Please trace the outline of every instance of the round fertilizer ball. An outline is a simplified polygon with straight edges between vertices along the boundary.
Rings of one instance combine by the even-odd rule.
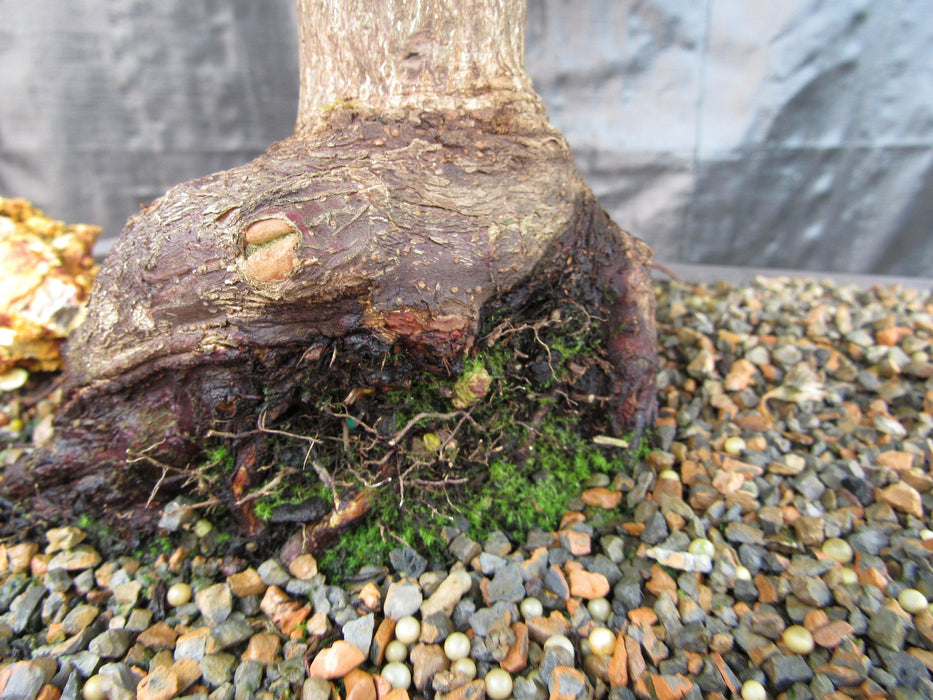
[[[387,664],[383,667],[381,675],[390,683],[393,689],[397,689],[401,688],[406,690],[410,687],[412,678],[410,669],[404,664],[398,661],[394,661]]]
[[[812,651],[815,643],[812,635],[805,627],[798,625],[791,625],[783,631],[782,639],[787,649],[793,653],[801,655],[806,655]]]
[[[485,681],[486,695],[493,700],[504,700],[512,694],[513,682],[511,675],[506,671],[500,668],[494,668],[487,673],[484,680]]]
[[[176,583],[169,588],[166,593],[166,602],[173,607],[178,607],[186,604],[192,600],[192,588],[186,583]]]
[[[399,619],[396,624],[395,633],[396,639],[404,644],[411,644],[418,640],[421,630],[420,622],[412,616],[406,616]]]
[[[900,592],[897,599],[902,608],[907,612],[911,614],[916,614],[928,607],[929,603],[925,596],[919,590],[911,588],[907,588]]]
[[[447,637],[443,646],[445,654],[450,661],[457,661],[469,656],[471,649],[471,643],[469,637],[465,634],[461,632],[454,632]]]

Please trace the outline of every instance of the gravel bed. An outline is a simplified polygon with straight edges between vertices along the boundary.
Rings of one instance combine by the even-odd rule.
[[[404,546],[336,586],[326,580],[309,554],[288,562],[230,554],[219,531],[178,500],[163,516],[166,552],[157,556],[108,556],[105,545],[79,524],[46,531],[44,540],[0,542],[0,700],[11,698],[301,698],[305,700],[403,698],[554,700],[653,698],[933,698],[933,558],[931,448],[933,409],[933,300],[928,292],[882,288],[867,290],[825,282],[760,278],[745,287],[658,282],[661,359],[658,388],[661,409],[653,449],[629,472],[584,483],[556,532],[534,531],[521,543],[498,531],[478,543],[456,525],[444,530],[451,564],[437,571],[417,552]]]

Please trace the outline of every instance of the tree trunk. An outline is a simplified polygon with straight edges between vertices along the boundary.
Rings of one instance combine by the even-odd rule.
[[[496,308],[526,315],[560,294],[601,320],[609,366],[607,408],[617,432],[641,431],[654,417],[655,333],[648,247],[612,224],[582,180],[562,135],[551,126],[522,66],[525,0],[300,0],[301,91],[296,133],[247,165],[177,186],[129,221],[100,274],[86,321],[67,344],[66,402],[56,420],[54,442],[7,472],[2,488],[19,497],[31,496],[37,508],[85,507],[125,515],[184,487],[209,435],[224,434],[236,449],[237,468],[229,486],[241,506],[263,460],[263,442],[249,437],[307,400],[307,386],[346,381],[347,389],[404,384],[413,367],[426,367],[440,375],[457,374],[481,337],[483,320]],[[247,506],[242,505],[244,523],[257,525]],[[334,370],[337,355],[348,370]],[[387,365],[387,356],[407,358]]]

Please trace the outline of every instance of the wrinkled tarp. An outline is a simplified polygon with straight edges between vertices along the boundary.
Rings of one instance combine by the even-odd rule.
[[[662,261],[933,276],[933,23],[923,0],[851,0],[842,4],[810,0],[529,0],[526,63],[553,121],[569,138],[584,176],[618,223],[648,241]],[[0,193],[30,198],[56,218],[102,224],[111,240],[129,215],[176,183],[247,161],[292,130],[297,102],[297,42],[293,0],[43,0],[0,0]]]

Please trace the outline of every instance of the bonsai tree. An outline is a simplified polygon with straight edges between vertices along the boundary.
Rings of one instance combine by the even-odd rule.
[[[52,442],[7,470],[1,488],[44,513],[72,507],[142,518],[147,506],[193,486],[208,443],[225,445],[234,462],[224,478],[210,482],[213,497],[235,503],[246,528],[258,528],[250,493],[269,483],[269,435],[291,431],[299,414],[327,415],[337,433],[361,423],[388,446],[402,437],[377,402],[430,372],[446,390],[458,421],[488,398],[494,375],[470,362],[480,351],[524,334],[526,369],[579,394],[616,434],[640,433],[655,415],[656,340],[649,248],[611,222],[579,175],[564,137],[546,120],[544,107],[523,68],[525,0],[298,0],[301,61],[300,105],[295,133],[246,165],[176,186],[130,220],[96,280],[86,320],[67,343],[64,397]],[[592,361],[579,360],[564,377],[554,377],[553,338],[579,331],[581,317],[599,337]],[[335,503],[331,529],[366,508],[365,495]],[[328,484],[333,474],[308,450],[300,467]],[[398,467],[386,456],[366,467],[374,483]],[[319,424],[301,443],[313,447],[328,439]]]

